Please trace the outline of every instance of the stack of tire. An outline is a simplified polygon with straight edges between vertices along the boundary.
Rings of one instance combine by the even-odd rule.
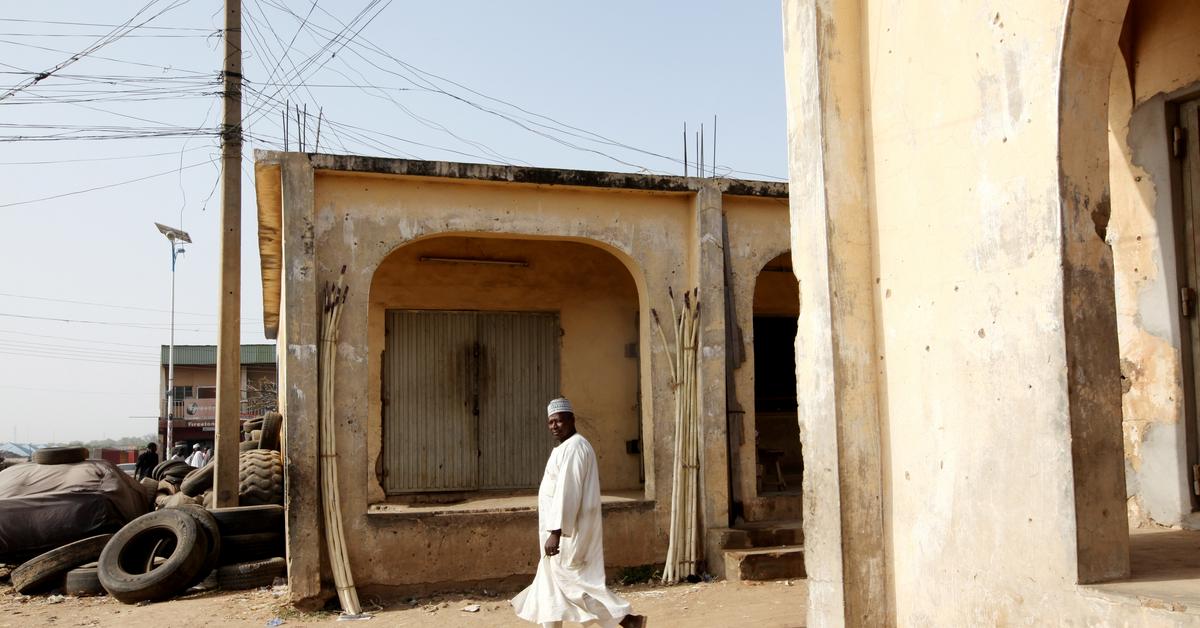
[[[176,460],[167,460],[157,465],[151,473],[150,477],[157,482],[155,504],[157,508],[173,507],[189,503],[197,502],[180,493],[180,487],[185,477],[194,469],[184,461]]]
[[[277,412],[268,412],[261,417],[245,421],[242,425],[242,441],[239,445],[241,452],[257,449],[280,450],[280,438],[282,423],[282,415]]]
[[[162,600],[177,596],[215,575],[215,585],[223,589],[243,589],[269,586],[286,571],[283,555],[283,509],[279,505],[226,508],[209,511],[195,505],[184,505],[177,508],[162,509],[139,517],[114,534],[99,535],[63,546],[39,556],[14,569],[10,576],[15,589],[23,595],[61,588],[67,595],[82,596],[109,594],[126,604]]]
[[[213,462],[196,470],[180,460],[160,463],[143,483],[154,488],[157,510],[131,521],[115,533],[90,537],[63,546],[29,560],[12,571],[10,578],[18,593],[33,593],[57,589],[75,597],[108,593],[122,602],[133,603],[170,599],[205,581],[223,589],[242,589],[268,586],[286,573],[284,554],[283,464],[278,450],[282,416],[271,412],[257,421],[255,446],[239,453],[239,507],[212,508]],[[76,462],[87,457],[87,450],[80,448],[38,450],[33,461],[48,464]]]

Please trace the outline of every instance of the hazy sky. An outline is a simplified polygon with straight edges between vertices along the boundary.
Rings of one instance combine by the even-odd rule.
[[[94,45],[123,24],[152,20],[0,103],[0,440],[41,441],[116,437],[153,432],[157,411],[158,346],[168,342],[170,260],[168,244],[152,223],[182,226],[195,240],[177,266],[177,344],[215,344],[219,199],[216,138],[223,4],[214,0],[138,0],[97,2],[7,3],[0,21],[0,94]],[[281,149],[282,100],[304,103],[311,118],[323,107],[320,151],[603,170],[682,173],[681,158],[683,122],[692,130],[718,116],[717,171],[740,170],[742,178],[786,177],[786,141],[779,1],[475,1],[411,2],[380,0],[247,0],[244,27],[247,139],[243,170],[243,342],[263,342],[252,170],[253,148]]]

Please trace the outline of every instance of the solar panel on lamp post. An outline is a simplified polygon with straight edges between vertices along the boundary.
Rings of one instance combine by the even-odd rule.
[[[175,445],[173,438],[173,430],[175,399],[174,364],[174,331],[175,309],[175,274],[177,255],[184,253],[184,244],[190,244],[192,241],[188,233],[182,230],[155,223],[159,231],[168,239],[171,249],[171,291],[170,324],[170,339],[168,355],[168,370],[166,426],[166,441],[163,448],[163,460],[169,459]]]

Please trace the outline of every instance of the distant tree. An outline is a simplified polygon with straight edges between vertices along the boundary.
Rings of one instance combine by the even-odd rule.
[[[278,393],[277,384],[273,381],[264,379],[257,382],[247,382],[245,393],[244,412],[256,415],[261,415],[271,411],[278,411]]]

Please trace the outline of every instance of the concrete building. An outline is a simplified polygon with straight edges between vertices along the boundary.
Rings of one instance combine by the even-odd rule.
[[[808,625],[1194,625],[1200,621],[1200,539],[1189,529],[1196,526],[1196,197],[1200,190],[1197,100],[1200,84],[1200,5],[1187,0],[1017,0],[1005,1],[785,0],[783,4],[790,146],[792,258],[801,289],[796,345],[801,435],[805,449],[804,520],[810,599]]]
[[[672,393],[649,312],[667,310],[667,289],[698,288],[705,307],[700,365],[706,558],[715,572],[723,528],[738,521],[803,520],[811,625],[1193,625],[1200,621],[1200,539],[1197,535],[1197,355],[1195,199],[1200,197],[1200,7],[1186,0],[965,0],[783,0],[791,188],[758,183],[281,153],[259,153],[256,167],[266,327],[279,341],[287,455],[289,572],[297,599],[316,597],[320,588],[316,491],[316,353],[319,288],[345,271],[351,291],[338,348],[338,432],[343,502],[354,577],[367,588],[499,580],[532,572],[533,512],[526,488],[547,445],[509,417],[540,414],[540,399],[555,390],[574,398],[601,460],[610,567],[661,562],[669,491]],[[524,349],[521,360],[552,367],[517,376],[503,359],[513,345]],[[417,394],[435,381],[455,383],[436,395]],[[790,205],[790,239],[781,237],[784,201]],[[789,432],[793,403],[798,410],[799,435]],[[794,362],[794,380],[774,366]],[[795,334],[794,354],[777,340]]]
[[[674,400],[666,357],[651,314],[671,312],[668,294],[697,289],[703,307],[699,369],[703,471],[703,517],[710,570],[721,570],[722,531],[734,523],[800,519],[800,457],[792,364],[798,289],[789,263],[785,184],[290,153],[256,153],[256,182],[266,335],[278,339],[281,410],[285,417],[289,582],[294,600],[302,602],[320,594],[320,517],[317,500],[317,352],[320,289],[343,273],[349,289],[337,351],[336,417],[341,504],[354,579],[363,588],[422,588],[454,583],[526,580],[536,570],[536,487],[552,443],[545,429],[545,403],[560,393],[573,399],[580,429],[597,448],[604,501],[607,563],[612,569],[663,562],[670,504]]]
[[[167,403],[169,346],[161,345],[160,392],[160,410],[158,429],[160,446],[165,447],[168,420],[174,421],[173,434],[176,443],[201,444],[212,446],[215,434],[216,372],[216,345],[175,345],[174,350],[175,372],[175,394],[172,403]],[[272,344],[241,345],[239,378],[241,393],[241,413],[243,419],[254,418],[275,407],[277,399],[276,347]]]

